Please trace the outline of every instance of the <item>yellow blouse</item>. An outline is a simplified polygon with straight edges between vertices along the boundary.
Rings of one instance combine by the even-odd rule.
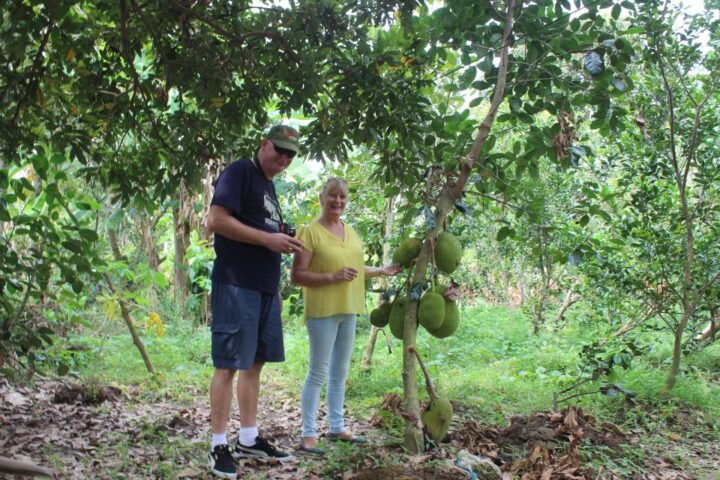
[[[344,239],[338,238],[316,220],[299,231],[298,238],[302,240],[306,249],[313,253],[308,270],[318,273],[333,273],[344,267],[352,267],[359,272],[353,281],[342,281],[318,287],[302,287],[305,318],[320,318],[340,314],[360,314],[365,313],[365,287],[363,249],[362,241],[354,230],[348,224],[344,223]]]

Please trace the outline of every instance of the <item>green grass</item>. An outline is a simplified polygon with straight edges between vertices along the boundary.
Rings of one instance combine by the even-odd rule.
[[[461,324],[456,334],[445,340],[434,339],[420,328],[417,346],[439,390],[455,401],[466,405],[479,420],[490,423],[502,423],[508,414],[522,414],[552,408],[553,393],[578,380],[579,352],[584,342],[591,340],[597,332],[582,325],[570,324],[561,331],[532,335],[529,323],[518,309],[480,305],[463,310]],[[150,377],[128,333],[118,323],[100,332],[71,339],[72,344],[83,344],[89,348],[76,358],[76,372],[80,377],[98,382],[139,385],[144,394],[150,397],[159,393],[182,400],[195,398],[207,390],[212,372],[209,348],[210,333],[207,327],[190,328],[179,322],[166,322],[166,334],[161,337],[143,331],[143,341],[159,374],[155,379]],[[666,360],[669,356],[669,341],[656,335],[654,339],[657,346],[648,356],[636,360],[631,371],[619,371],[616,381],[638,394],[639,403],[651,403],[672,410],[679,407],[703,410],[709,418],[720,418],[720,390],[717,373],[720,355],[720,344],[683,358],[683,370],[674,389],[664,398],[659,393],[666,374]],[[371,372],[361,371],[360,364],[369,331],[367,317],[359,318],[358,331],[348,383],[347,400],[351,410],[364,417],[389,393],[402,394],[401,342],[390,336],[392,352],[388,352],[385,337],[379,334]],[[272,381],[291,392],[299,390],[306,373],[308,344],[303,320],[290,320],[285,327],[286,362],[267,365],[265,373]],[[593,409],[597,414],[611,417],[629,408],[623,399],[591,395],[576,399],[577,403]],[[418,370],[422,399],[426,398],[421,374]]]
[[[530,324],[519,309],[482,305],[464,309],[458,333],[445,340],[434,339],[420,328],[416,344],[439,390],[462,407],[463,415],[482,423],[505,425],[508,416],[552,409],[554,393],[580,380],[580,355],[583,346],[599,337],[598,327],[572,321],[560,330],[533,335]],[[644,457],[661,453],[677,459],[678,466],[693,461],[688,449],[706,449],[708,442],[720,441],[720,344],[686,356],[674,390],[664,396],[660,392],[667,371],[671,339],[656,332],[639,332],[643,342],[653,347],[647,355],[634,359],[631,370],[616,369],[613,381],[638,394],[633,406],[621,396],[587,395],[572,400],[602,421],[612,421],[628,431],[637,428],[643,432],[641,445],[625,445],[622,455],[587,443],[580,452],[590,464],[627,476],[642,470]],[[210,332],[208,327],[192,327],[182,321],[166,320],[164,337],[139,329],[158,375],[150,377],[122,322],[106,322],[94,330],[57,344],[55,353],[67,356],[73,366],[72,373],[87,385],[114,384],[129,388],[145,402],[168,399],[180,402],[205,402],[213,369],[210,357]],[[359,321],[346,398],[349,413],[366,422],[389,392],[403,395],[401,342],[390,336],[391,353],[383,335],[379,335],[370,373],[359,368],[371,326],[364,316]],[[263,380],[291,398],[298,398],[307,367],[308,341],[303,320],[288,320],[285,326],[286,362],[266,365]],[[323,470],[329,474],[368,462],[394,462],[393,455],[375,457],[361,448],[352,451],[334,450]],[[197,447],[184,440],[159,452],[159,462],[145,473],[162,477],[169,473],[174,459],[186,464],[197,455]],[[164,433],[149,424],[142,438],[117,437],[112,444],[117,453],[132,444],[168,444],[160,438]],[[398,417],[388,414],[383,423],[391,445],[402,444],[403,424]],[[667,441],[668,432],[678,432],[693,443],[687,445]],[[103,474],[112,478],[126,467],[122,463],[109,466]],[[427,400],[422,374],[417,370],[421,400]],[[705,479],[704,471],[688,463],[687,468]],[[597,390],[599,383],[590,382],[578,390]],[[67,345],[82,346],[71,353],[62,351]]]

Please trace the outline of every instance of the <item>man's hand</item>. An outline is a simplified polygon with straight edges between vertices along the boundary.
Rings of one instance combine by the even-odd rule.
[[[274,233],[269,235],[269,240],[266,246],[271,250],[278,253],[285,254],[298,253],[302,252],[304,245],[302,241],[282,233]]]
[[[358,271],[350,267],[344,267],[333,274],[333,280],[336,282],[346,281],[350,281],[356,278]]]

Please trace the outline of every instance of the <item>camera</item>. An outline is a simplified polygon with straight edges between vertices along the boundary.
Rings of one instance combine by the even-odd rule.
[[[296,234],[296,230],[291,224],[285,223],[284,222],[279,224],[279,232],[294,238]]]

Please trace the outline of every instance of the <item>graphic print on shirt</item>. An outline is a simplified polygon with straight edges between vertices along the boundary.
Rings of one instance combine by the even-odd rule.
[[[268,192],[264,192],[264,210],[266,211],[267,215],[265,219],[265,224],[270,228],[275,231],[279,231],[280,217],[279,210],[279,206],[276,201],[276,200],[271,197]]]

